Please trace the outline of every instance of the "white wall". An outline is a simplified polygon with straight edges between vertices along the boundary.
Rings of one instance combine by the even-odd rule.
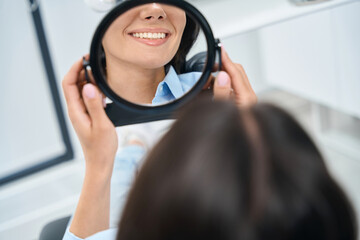
[[[85,54],[89,52],[91,40],[97,26],[104,14],[95,12],[86,5],[83,0],[64,0],[60,1],[41,1],[41,8],[46,30],[52,56],[54,60],[54,64],[58,79],[60,81],[72,64],[72,63],[80,58]]]
[[[47,79],[44,71],[30,12],[27,0],[0,0],[0,70],[2,74],[0,102],[0,163],[1,169],[5,169],[5,163],[10,163],[19,167],[23,167],[27,164],[36,160],[41,161],[46,154],[53,156],[63,151],[54,111],[48,89]],[[7,185],[0,187],[0,239],[33,239],[38,235],[41,228],[46,222],[71,213],[76,203],[81,184],[82,172],[82,161],[75,161],[58,166]],[[80,58],[89,51],[91,39],[97,25],[104,13],[97,13],[86,6],[83,0],[62,0],[60,1],[39,1],[44,25],[59,89],[61,91],[61,81],[73,62]],[[75,135],[69,122],[68,126],[71,133],[76,155],[81,155]],[[39,153],[42,157],[29,155],[35,149],[42,150],[46,153]],[[53,145],[61,148],[52,150]]]
[[[54,108],[53,107],[46,74],[41,57],[37,40],[28,7],[25,1],[19,2],[6,0],[1,2],[0,11],[0,29],[2,36],[0,39],[0,65],[2,77],[2,83],[0,99],[0,110],[1,114],[0,123],[0,131],[1,135],[0,140],[0,177],[2,177],[49,158],[63,154],[64,148],[61,138],[60,128],[58,126]]]
[[[50,94],[48,82],[36,36],[28,0],[17,1],[7,0],[2,0],[0,4],[0,28],[2,36],[0,40],[0,65],[3,81],[2,93],[0,97],[0,111],[3,115],[0,119],[0,163],[2,167],[0,171],[0,177],[17,171],[25,167],[62,154],[65,150],[62,142],[60,130]],[[66,0],[62,1],[40,1],[40,7],[54,68],[60,92],[61,90],[60,82],[74,61],[89,52],[91,38],[97,25],[104,13],[97,13],[93,11],[81,0],[72,1]],[[74,136],[73,143],[78,142]]]

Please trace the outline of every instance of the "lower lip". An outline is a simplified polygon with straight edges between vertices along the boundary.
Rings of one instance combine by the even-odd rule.
[[[131,35],[128,35],[137,41],[150,46],[159,46],[164,44],[169,39],[170,35],[171,34],[167,34],[167,36],[165,38],[161,39],[154,39],[138,38]]]

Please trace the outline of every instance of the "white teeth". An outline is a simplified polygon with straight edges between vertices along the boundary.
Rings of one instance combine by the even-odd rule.
[[[142,38],[151,39],[164,39],[166,37],[166,33],[133,33],[132,36],[134,37],[144,39]]]

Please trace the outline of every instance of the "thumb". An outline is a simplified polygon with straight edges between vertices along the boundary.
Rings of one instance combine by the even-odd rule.
[[[214,99],[217,100],[226,100],[230,98],[231,88],[230,76],[225,72],[224,71],[220,71],[215,80],[214,89]]]
[[[83,96],[86,107],[91,119],[91,122],[96,125],[97,124],[102,123],[105,121],[109,121],[108,117],[107,117],[103,107],[103,103],[102,96],[99,91],[93,84],[89,83],[85,85],[84,84],[82,95]]]

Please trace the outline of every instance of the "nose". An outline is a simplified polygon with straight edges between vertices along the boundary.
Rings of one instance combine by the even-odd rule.
[[[153,4],[149,4],[145,5],[140,14],[141,19],[146,21],[151,22],[155,21],[162,20],[166,19],[166,14],[164,10],[161,6],[162,5],[155,3],[151,3]]]

